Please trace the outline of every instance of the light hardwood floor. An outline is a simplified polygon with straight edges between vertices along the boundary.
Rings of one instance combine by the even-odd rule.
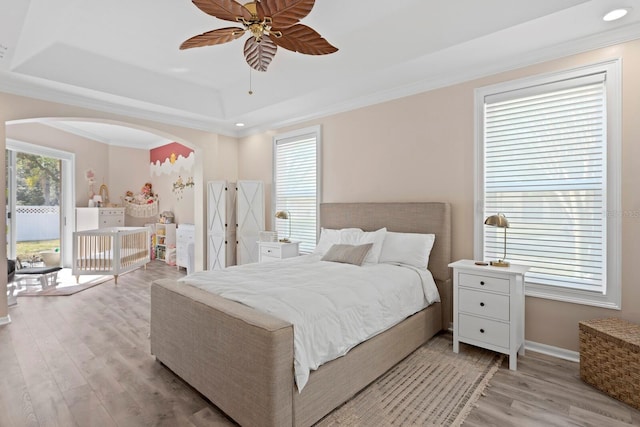
[[[610,397],[581,381],[578,363],[563,360],[530,351],[518,358],[518,371],[509,371],[507,358],[495,374],[477,405],[465,421],[464,426],[583,426],[606,427],[635,425],[640,427],[640,411],[633,408]]]
[[[149,285],[152,280],[162,277],[179,277],[185,274],[160,262],[152,262],[146,271],[142,269],[120,276],[118,286],[111,281],[68,297],[20,297],[18,306],[10,308],[11,324],[0,328],[0,427],[37,426],[229,426],[232,422],[218,414],[209,402],[155,360],[149,353]],[[469,426],[564,426],[569,425],[592,426],[640,425],[640,412],[607,397],[580,381],[577,364],[529,352],[518,361],[518,372],[509,371],[506,362],[493,378],[485,394],[464,423]]]

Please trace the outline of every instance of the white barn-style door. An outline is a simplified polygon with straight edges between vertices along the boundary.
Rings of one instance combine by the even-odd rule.
[[[207,187],[207,270],[223,269],[236,263],[236,184],[225,181],[209,181]]]
[[[264,187],[262,181],[238,181],[237,186],[237,265],[243,264],[257,262],[259,258],[257,241],[259,240],[259,233],[265,229],[265,214]]]

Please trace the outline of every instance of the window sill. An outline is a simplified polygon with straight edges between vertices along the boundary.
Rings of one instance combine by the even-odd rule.
[[[604,295],[599,293],[565,288],[561,289],[551,286],[525,282],[525,296],[539,298],[548,299],[562,302],[592,306],[609,309],[617,310],[621,310],[621,301],[612,296]]]

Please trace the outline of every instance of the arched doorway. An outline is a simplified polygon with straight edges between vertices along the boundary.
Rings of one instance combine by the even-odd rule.
[[[65,247],[65,242],[71,242],[71,235],[75,228],[75,208],[87,206],[89,188],[84,176],[89,169],[95,176],[94,192],[103,184],[108,185],[112,204],[120,204],[121,197],[128,191],[138,192],[144,184],[154,180],[150,173],[149,154],[150,149],[179,139],[156,130],[121,122],[83,118],[36,118],[6,122],[7,147],[15,146],[18,137],[22,146],[29,147],[29,152],[40,153],[54,153],[56,158],[63,159],[63,170],[69,174],[65,177],[61,200],[65,202],[60,211],[60,245],[62,266],[71,266],[71,256],[70,247]],[[171,210],[171,193],[169,188],[154,188],[161,196],[161,210]],[[137,226],[156,221],[156,218],[127,218],[127,225]],[[192,198],[190,213],[197,212],[195,208],[196,199]],[[7,255],[12,256],[16,253],[9,246]],[[195,223],[195,218],[190,218],[188,222]],[[189,142],[179,141],[188,147]],[[16,223],[9,231],[16,229]]]

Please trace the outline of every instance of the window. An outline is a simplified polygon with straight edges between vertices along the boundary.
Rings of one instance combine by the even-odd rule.
[[[291,231],[291,240],[299,242],[300,253],[310,253],[315,248],[318,228],[318,210],[320,190],[320,127],[303,129],[274,137],[274,171],[273,182],[274,214],[278,211],[289,211],[289,220],[275,219],[275,229],[281,238],[289,234],[289,226]]]
[[[484,226],[484,218],[497,213],[505,214],[510,224],[507,234],[507,257],[510,261],[531,266],[530,272],[526,275],[528,295],[620,309],[620,98],[620,68],[618,60],[570,71],[478,89],[476,93],[477,153],[476,189],[478,212],[475,219],[475,257],[487,259],[502,259],[504,248],[504,229]]]

